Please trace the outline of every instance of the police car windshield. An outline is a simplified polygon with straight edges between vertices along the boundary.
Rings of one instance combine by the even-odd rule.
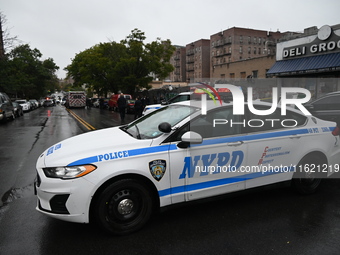
[[[132,136],[138,139],[152,139],[158,137],[163,133],[158,129],[158,125],[163,122],[168,122],[172,127],[190,115],[194,112],[199,110],[199,108],[189,106],[181,105],[169,105],[171,106],[164,107],[158,110],[146,115],[143,117],[137,120],[122,128],[122,130],[128,133]]]

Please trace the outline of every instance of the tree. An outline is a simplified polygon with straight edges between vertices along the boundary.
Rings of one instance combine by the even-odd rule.
[[[78,86],[85,84],[92,90],[101,95],[106,95],[108,91],[117,91],[119,82],[114,75],[114,70],[115,66],[125,53],[125,49],[123,45],[113,42],[108,43],[101,43],[90,48],[82,52],[78,53],[72,61],[73,62],[64,69],[68,72],[68,77],[72,77],[75,81],[75,85]]]
[[[169,62],[171,56],[175,49],[171,44],[170,40],[162,41],[159,38],[155,41],[148,44],[144,44],[145,37],[143,32],[135,28],[132,33],[119,43],[114,42],[106,43],[101,43],[76,55],[71,64],[64,69],[68,72],[68,77],[72,77],[77,84],[86,84],[94,91],[101,95],[105,94],[109,91],[116,93],[120,91],[132,94],[137,90],[143,88],[148,88],[150,83],[153,79],[153,75],[161,79],[165,78],[173,70],[173,66]]]
[[[7,55],[5,60],[1,64],[1,77],[0,84],[6,92],[28,98],[38,98],[45,95],[48,90],[54,90],[58,82],[55,73],[59,68],[51,58],[41,61],[42,53],[37,49],[31,49],[28,44],[22,45],[15,48]]]
[[[144,44],[145,37],[144,33],[137,29],[134,29],[126,39],[120,42],[127,47],[128,57],[121,60],[116,69],[116,75],[121,77],[122,84],[121,89],[126,89],[128,93],[133,94],[138,89],[145,88],[149,88],[149,84],[154,78],[154,76],[160,79],[164,79],[167,75],[175,69],[169,62],[172,55],[175,50],[175,47],[171,45],[171,40],[161,41],[160,37],[157,40],[147,44]]]

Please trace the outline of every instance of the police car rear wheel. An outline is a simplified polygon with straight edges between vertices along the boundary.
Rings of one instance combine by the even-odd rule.
[[[110,233],[119,235],[131,233],[141,228],[147,221],[150,218],[152,210],[152,201],[150,192],[147,188],[136,180],[128,179],[120,180],[108,186],[101,194],[97,201],[95,212],[96,221],[102,228]]]
[[[316,173],[310,169],[312,165],[317,165],[321,163],[321,158],[316,155],[311,155],[305,157],[301,160],[297,166],[295,174],[293,178],[293,186],[296,191],[301,194],[311,194],[315,192],[320,185],[322,179],[320,177],[320,173]]]

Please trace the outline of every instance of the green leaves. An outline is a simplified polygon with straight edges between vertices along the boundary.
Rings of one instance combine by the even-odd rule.
[[[143,43],[146,38],[143,32],[135,28],[132,33],[119,43],[114,42],[106,43],[101,43],[90,48],[76,55],[71,64],[64,69],[68,72],[68,76],[73,78],[77,84],[86,84],[94,91],[100,95],[104,95],[110,91],[116,93],[120,91],[131,94],[142,88],[149,88],[148,84],[153,80],[153,76],[163,79],[173,70],[173,66],[169,62],[171,56],[175,49],[171,44],[170,40],[161,41],[158,37],[156,41],[147,44]]]
[[[51,58],[45,60],[43,61],[39,59],[43,56],[38,49],[31,49],[28,44],[24,45],[21,45],[13,49],[5,58],[1,59],[0,80],[0,85],[8,94],[14,94],[24,98],[39,98],[46,95],[47,90],[53,90],[57,84],[57,78],[54,72],[60,68],[55,64]]]

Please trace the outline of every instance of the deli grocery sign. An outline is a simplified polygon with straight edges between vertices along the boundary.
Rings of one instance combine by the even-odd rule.
[[[293,47],[284,48],[282,54],[283,58],[286,59],[290,58],[306,56],[310,56],[318,54],[323,54],[327,53],[340,52],[340,38],[337,34],[333,33],[332,28],[326,25],[319,29],[317,36],[313,42]]]

